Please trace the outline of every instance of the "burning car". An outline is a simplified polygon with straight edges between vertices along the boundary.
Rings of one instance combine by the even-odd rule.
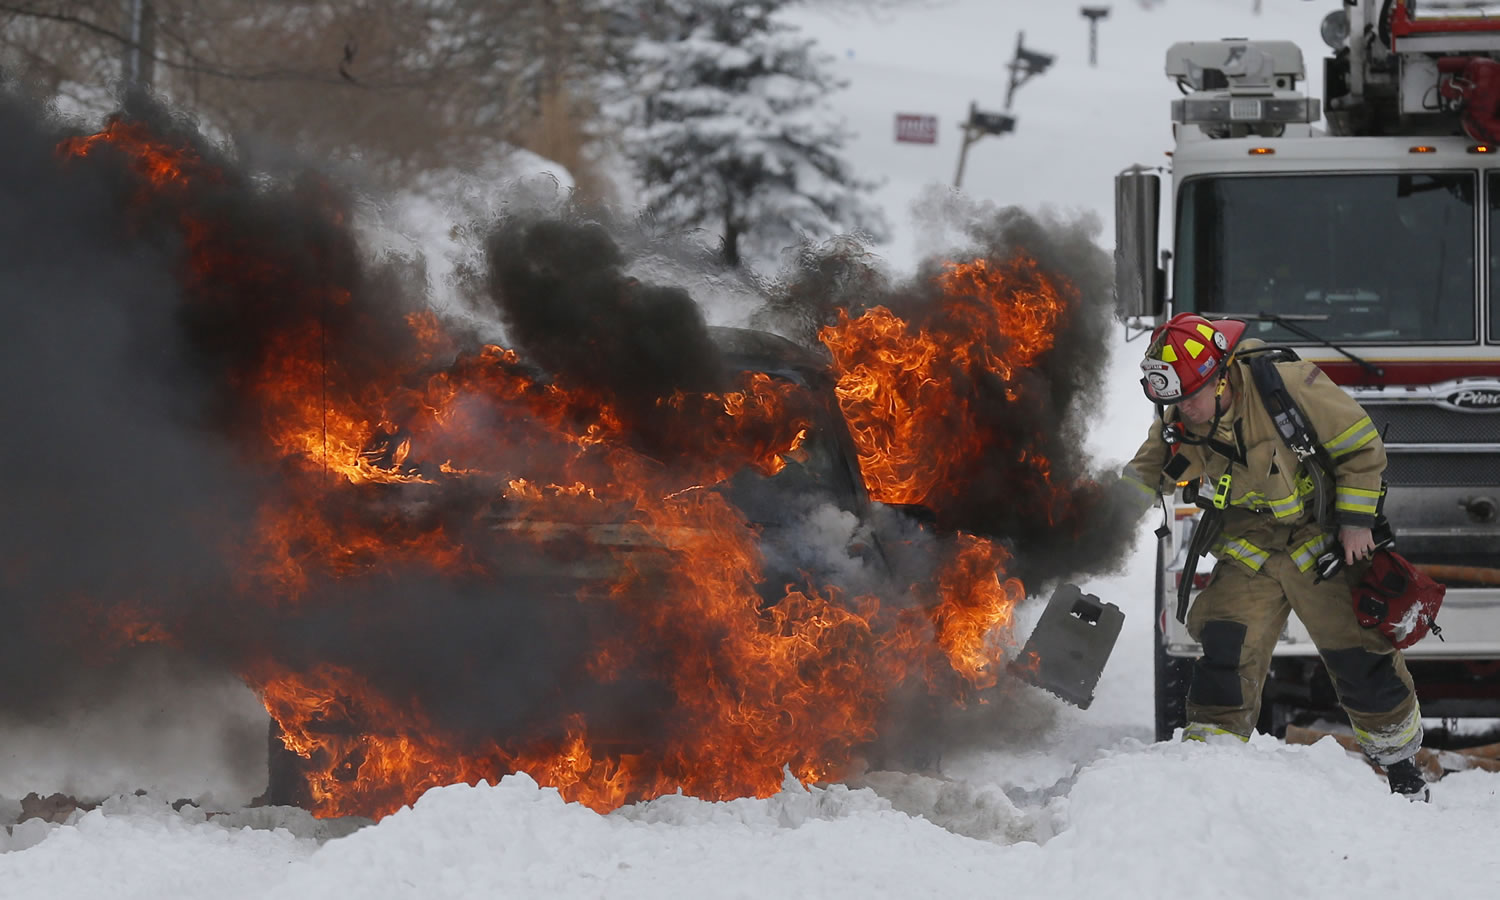
[[[37,125],[20,138],[38,247],[8,256],[15,283],[27,286],[8,371],[36,390],[12,392],[10,409],[30,425],[4,563],[18,644],[81,658],[117,658],[142,645],[172,648],[233,673],[256,693],[278,729],[270,799],[296,802],[321,815],[386,815],[436,786],[523,772],[598,810],[678,790],[712,800],[775,793],[789,774],[807,783],[841,776],[909,696],[934,706],[968,703],[996,684],[1023,584],[1006,570],[1014,547],[1043,581],[1076,562],[1075,545],[1104,547],[1097,489],[1080,458],[1072,399],[1104,362],[1096,347],[1111,327],[1055,269],[1022,251],[1041,240],[1036,222],[1011,215],[995,227],[1003,246],[977,259],[936,263],[910,287],[853,278],[869,295],[816,318],[826,355],[762,333],[709,328],[687,290],[631,279],[631,255],[604,224],[576,211],[512,214],[476,226],[468,307],[438,309],[423,278],[362,244],[354,201],[320,173],[248,173],[183,121],[150,108],[123,112],[94,134]],[[889,541],[881,518],[906,503],[931,507],[936,528]],[[104,465],[77,423],[113,442],[150,466]],[[892,562],[906,541],[920,541],[915,568]]]
[[[668,715],[678,701],[668,684],[612,676],[609,658],[589,657],[584,648],[617,647],[631,626],[619,616],[596,614],[602,606],[660,604],[665,593],[681,587],[673,576],[684,554],[691,555],[716,541],[710,529],[691,523],[662,528],[633,519],[633,507],[598,502],[584,486],[542,486],[513,480],[482,515],[505,559],[496,579],[497,596],[551,610],[538,641],[554,647],[577,646],[581,655],[562,668],[569,681],[543,690],[597,711],[614,709],[620,714],[590,716],[590,746],[624,756],[642,754],[642,723]],[[862,522],[870,517],[870,503],[854,446],[837,404],[826,358],[769,332],[717,327],[708,330],[726,368],[735,375],[774,379],[811,401],[801,408],[805,424],[796,445],[773,471],[748,466],[718,484],[685,488],[723,497],[757,533],[760,542],[777,549],[782,569],[769,568],[755,587],[762,611],[786,599],[788,585],[827,578],[811,556],[797,553],[809,513],[836,511]],[[269,784],[262,803],[320,808],[319,779],[356,783],[369,760],[368,745],[388,723],[361,716],[360,705],[341,702],[324,705],[291,736],[275,719],[271,722]],[[425,515],[430,494],[441,494],[443,486],[424,482],[370,483],[369,502],[384,514]],[[867,531],[843,561],[865,568],[866,583],[890,583],[891,571],[877,535]],[[400,435],[384,435],[364,452],[375,469],[390,467],[405,441]],[[548,726],[533,722],[523,730],[544,738]],[[555,500],[540,517],[536,505],[545,496]],[[399,452],[409,473],[419,469],[406,461],[410,446]]]

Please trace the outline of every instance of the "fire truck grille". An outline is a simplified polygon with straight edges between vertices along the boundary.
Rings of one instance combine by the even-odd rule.
[[[1500,486],[1500,455],[1485,453],[1468,454],[1403,453],[1394,448],[1390,448],[1385,476],[1390,485],[1412,486]]]
[[[1364,406],[1387,444],[1418,443],[1500,443],[1500,412],[1468,413],[1435,406],[1415,404],[1382,404],[1365,402]]]

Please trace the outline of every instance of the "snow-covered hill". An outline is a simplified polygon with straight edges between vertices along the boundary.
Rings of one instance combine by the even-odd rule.
[[[156,798],[122,797],[59,825],[33,820],[0,837],[1,897],[216,897],[730,897],[1258,897],[1484,896],[1500,883],[1500,776],[1463,772],[1435,785],[1430,806],[1390,797],[1381,778],[1332,743],[1293,748],[1260,736],[1248,746],[1151,745],[1150,558],[1143,532],[1142,548],[1124,574],[1084,586],[1126,610],[1127,626],[1090,710],[1081,711],[1026,688],[1004,722],[933,775],[869,774],[853,785],[811,789],[792,784],[774,798],[714,804],[672,796],[604,816],[570,805],[522,775],[493,786],[437,788],[415,805],[347,837],[323,841],[309,819],[291,812],[210,816],[190,805],[178,811]],[[852,87],[835,101],[860,135],[849,152],[860,173],[888,179],[878,195],[898,233],[884,255],[898,272],[947,245],[948,234],[913,210],[960,202],[1010,204],[1099,217],[1101,246],[1110,246],[1111,176],[1127,164],[1160,161],[1171,140],[1166,111],[1173,90],[1161,73],[1162,52],[1172,40],[1234,36],[1294,38],[1318,70],[1317,23],[1334,3],[1264,0],[1264,15],[1251,16],[1252,0],[1165,0],[1151,10],[1120,0],[1100,27],[1100,66],[1087,66],[1087,26],[1075,4],[1044,0],[915,0],[900,8],[866,16],[845,3],[794,17],[833,52]],[[1016,94],[1017,133],[981,141],[970,150],[961,199],[948,195],[958,157],[958,123],[972,101],[989,110],[1003,108],[1008,60],[1019,29],[1029,47],[1058,56],[1054,68]],[[1099,459],[1119,458],[1135,447],[1149,412],[1134,382],[1135,345],[1120,340],[1102,420],[1089,440]],[[938,114],[941,136],[935,147],[894,142],[896,113]],[[34,756],[0,782],[47,787],[45,763]],[[81,760],[107,758],[61,747],[52,762],[73,775]],[[10,766],[18,745],[0,740]]]

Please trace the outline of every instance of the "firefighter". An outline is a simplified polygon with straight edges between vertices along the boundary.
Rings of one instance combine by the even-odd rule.
[[[1377,631],[1357,624],[1350,588],[1368,566],[1386,459],[1382,441],[1365,410],[1310,361],[1275,361],[1285,387],[1322,445],[1317,455],[1301,459],[1278,433],[1251,373],[1248,358],[1263,342],[1243,338],[1245,322],[1177,314],[1154,332],[1142,364],[1144,390],[1161,414],[1121,478],[1126,490],[1147,505],[1180,483],[1202,483],[1210,494],[1221,529],[1209,549],[1217,560],[1208,583],[1191,607],[1185,624],[1204,652],[1194,663],[1187,701],[1186,741],[1228,736],[1247,741],[1255,723],[1272,652],[1290,612],[1295,611],[1315,643],[1365,754],[1387,772],[1392,792],[1426,800],[1426,782],[1413,760],[1424,738],[1417,701],[1403,655]],[[1330,551],[1343,554],[1344,568],[1328,579],[1317,581],[1317,559]],[[1309,473],[1321,458],[1333,471]]]

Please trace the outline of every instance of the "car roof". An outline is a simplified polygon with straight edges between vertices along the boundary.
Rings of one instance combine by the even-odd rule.
[[[714,326],[708,328],[711,339],[734,369],[745,371],[759,371],[791,377],[800,382],[805,382],[818,378],[827,372],[829,362],[826,356],[774,333],[752,329]]]

